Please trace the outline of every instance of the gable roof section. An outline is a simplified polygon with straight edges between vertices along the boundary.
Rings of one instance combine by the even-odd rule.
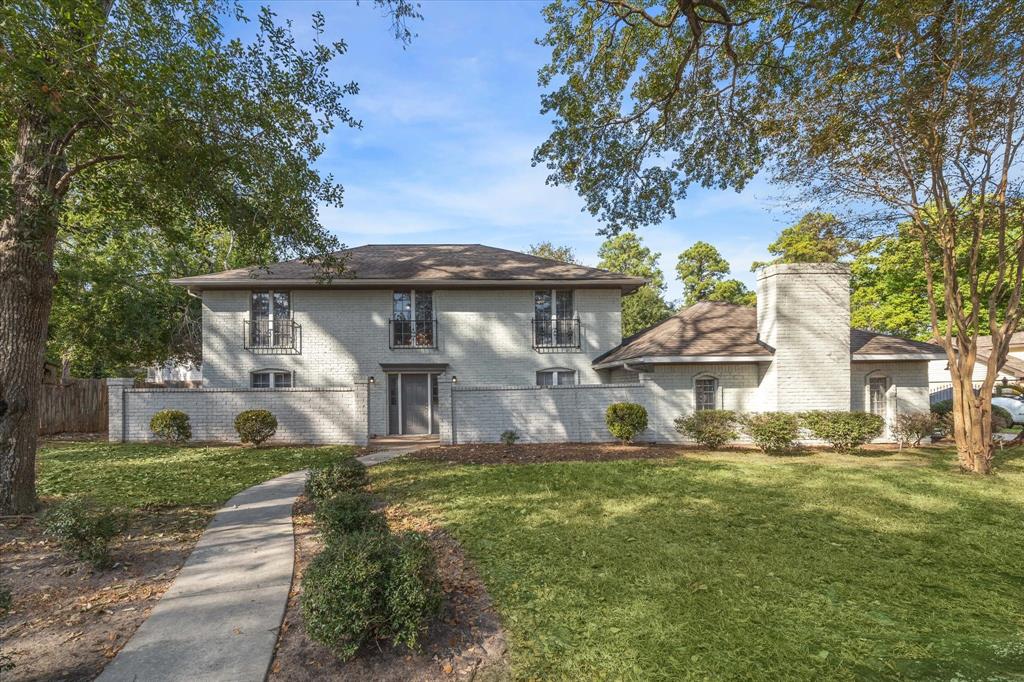
[[[403,245],[367,245],[344,250],[337,253],[345,262],[345,273],[327,282],[318,281],[314,267],[299,259],[264,266],[255,266],[172,280],[172,283],[198,290],[213,288],[247,288],[255,285],[272,286],[346,288],[386,287],[416,283],[442,287],[465,286],[535,286],[539,284],[618,288],[630,293],[646,281],[632,276],[478,244],[407,244]]]
[[[719,302],[701,302],[682,310],[661,323],[627,338],[617,347],[595,359],[593,365],[598,366],[645,358],[705,357],[742,358],[767,361],[772,357],[773,349],[757,340],[756,310],[752,307]]]
[[[621,364],[628,361],[643,362],[753,362],[770,360],[775,350],[758,340],[756,310],[752,307],[716,302],[701,302],[685,309],[663,322],[626,339],[617,347],[594,360],[593,365],[598,368]],[[927,360],[945,356],[944,351],[935,345],[867,331],[851,329],[851,360]]]

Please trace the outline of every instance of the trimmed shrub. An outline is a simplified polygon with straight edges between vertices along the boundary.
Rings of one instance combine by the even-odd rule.
[[[512,447],[521,437],[515,429],[509,429],[502,432],[500,436],[501,442],[508,447]]]
[[[930,409],[931,413],[938,415],[941,417],[951,414],[953,407],[953,403],[952,399],[935,402],[930,405]]]
[[[735,412],[728,410],[700,410],[688,415],[679,417],[674,421],[676,431],[690,438],[706,448],[716,449],[737,438],[738,434],[736,427],[737,420]]]
[[[80,559],[87,561],[98,569],[106,568],[111,564],[109,545],[120,531],[120,524],[117,515],[85,498],[72,498],[54,507],[43,518],[44,533],[57,540],[64,551]]]
[[[1000,406],[992,405],[992,429],[994,433],[1004,429],[1007,429],[1013,426],[1013,418],[1010,412]]]
[[[612,404],[608,406],[605,417],[608,430],[616,439],[627,443],[632,442],[635,437],[647,428],[648,420],[647,411],[641,404],[622,402]]]
[[[317,506],[315,513],[315,521],[328,543],[340,536],[361,531],[386,531],[387,523],[383,516],[373,511],[373,501],[370,495],[362,491],[341,491],[321,501]]]
[[[821,410],[806,412],[802,416],[804,426],[817,438],[827,442],[836,450],[842,452],[851,452],[882,434],[885,426],[884,419],[878,415],[862,412],[828,411]]]
[[[918,446],[924,438],[930,437],[938,430],[942,429],[942,418],[934,413],[930,412],[917,412],[915,413],[905,413],[897,415],[891,429],[893,436],[901,446]]]
[[[438,612],[442,600],[433,557],[422,536],[414,534],[395,536],[377,532],[360,532],[339,537],[313,560],[303,575],[301,604],[307,631],[310,637],[331,649],[337,656],[346,660],[354,656],[363,644],[375,639],[390,638],[394,643],[415,647],[430,617]]]
[[[242,443],[251,443],[257,446],[269,439],[275,434],[278,423],[275,416],[269,410],[255,409],[244,411],[238,414],[234,421],[234,427],[237,432]]]
[[[953,400],[945,400],[931,404],[930,409],[931,413],[939,418],[937,429],[943,437],[952,432],[953,418],[952,414],[953,404]],[[993,432],[997,432],[1003,429],[1009,428],[1013,426],[1013,420],[1012,416],[1008,411],[1001,407],[994,405],[992,407],[992,426]]]
[[[150,429],[156,436],[164,440],[176,442],[185,442],[192,438],[190,420],[187,414],[178,410],[161,410],[153,415],[150,422]]]
[[[801,421],[799,415],[793,413],[779,412],[766,412],[746,415],[742,419],[743,431],[762,452],[773,454],[789,451],[795,447],[800,434]]]
[[[369,478],[365,466],[353,457],[349,457],[321,468],[311,469],[307,477],[306,486],[306,494],[310,499],[317,500],[326,499],[342,491],[354,491],[366,488],[369,484]]]
[[[423,534],[409,532],[394,537],[396,552],[392,555],[383,596],[383,606],[387,621],[380,634],[389,639],[395,644],[415,648],[431,617],[439,613],[441,605],[441,590],[437,572],[435,558]]]

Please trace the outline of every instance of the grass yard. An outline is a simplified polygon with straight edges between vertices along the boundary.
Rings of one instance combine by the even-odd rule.
[[[431,514],[453,532],[476,563],[512,637],[510,652],[515,677],[525,679],[1024,679],[1024,459],[1003,458],[995,476],[985,479],[956,474],[952,452],[930,450],[903,454],[873,452],[857,457],[822,453],[780,459],[742,452],[698,454],[659,460],[472,466],[402,459],[373,469],[374,488],[417,513]]]
[[[38,460],[38,492],[40,496],[88,495],[103,503],[130,508],[150,506],[220,506],[236,493],[258,483],[299,469],[321,465],[354,453],[355,449],[348,446],[322,447],[279,447],[253,448],[225,446],[208,447],[149,444],[114,444],[103,442],[52,443],[41,448]]]

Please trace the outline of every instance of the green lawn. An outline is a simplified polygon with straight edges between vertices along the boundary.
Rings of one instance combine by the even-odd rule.
[[[401,460],[373,469],[374,487],[391,498],[443,522],[463,544],[479,568],[512,637],[510,652],[516,678],[537,679],[1024,679],[1024,459],[1003,459],[996,476],[984,479],[955,474],[952,453],[932,451],[927,455],[874,453],[860,457],[823,454],[784,458],[738,453],[690,455],[670,460],[487,466],[458,466]]]
[[[121,507],[172,506],[217,507],[241,490],[280,475],[303,468],[322,465],[353,453],[353,447],[303,447],[251,448],[226,446],[211,447],[93,442],[62,443],[50,442],[40,449],[38,461],[38,491],[41,496],[89,495],[101,502]]]

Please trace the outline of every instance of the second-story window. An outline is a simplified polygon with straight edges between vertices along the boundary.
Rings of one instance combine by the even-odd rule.
[[[435,325],[433,303],[433,292],[428,290],[401,290],[393,292],[392,335],[391,342],[393,347],[435,347]]]
[[[256,347],[284,347],[291,346],[293,342],[290,309],[290,293],[270,290],[252,292],[250,306],[250,343]]]
[[[534,294],[534,342],[537,347],[573,347],[578,345],[573,289],[554,289],[552,290],[537,290]]]

